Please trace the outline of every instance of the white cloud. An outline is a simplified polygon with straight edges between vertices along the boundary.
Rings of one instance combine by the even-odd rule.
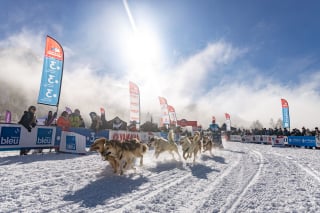
[[[119,78],[107,74],[98,74],[92,67],[96,60],[94,55],[84,63],[80,60],[80,56],[67,44],[63,44],[65,51],[65,66],[59,111],[60,113],[66,105],[73,109],[79,108],[84,117],[89,121],[89,112],[94,111],[99,112],[100,107],[105,107],[107,112],[107,120],[117,116],[127,121],[129,117],[129,94],[128,83],[130,79],[139,85],[141,93],[141,105],[143,117],[148,113],[152,114],[154,121],[159,118],[160,112],[158,96],[166,97],[170,105],[174,106],[177,112],[178,119],[185,118],[189,120],[198,120],[205,128],[210,122],[213,114],[221,125],[224,121],[224,113],[228,112],[231,116],[232,124],[238,127],[248,127],[253,121],[258,120],[267,127],[271,118],[275,120],[282,117],[280,98],[285,98],[289,101],[292,127],[300,128],[304,126],[311,128],[319,125],[320,113],[318,107],[320,103],[319,90],[319,84],[320,72],[316,72],[313,76],[304,80],[302,84],[291,87],[274,83],[279,82],[259,74],[257,69],[248,68],[248,72],[253,74],[251,81],[243,81],[242,68],[238,68],[238,74],[234,74],[232,79],[221,71],[224,66],[232,64],[238,60],[242,60],[248,50],[237,48],[226,42],[209,43],[206,48],[171,68],[164,68],[161,64],[143,75],[132,75],[132,70],[126,70],[122,73],[129,73]],[[33,33],[24,30],[20,33],[10,36],[0,42],[1,81],[5,81],[18,88],[31,101],[27,104],[36,104],[42,69],[45,35]],[[212,74],[220,75],[223,82],[209,87]],[[48,110],[49,106],[39,106],[44,114]],[[21,112],[27,107],[21,106]],[[92,64],[88,63],[92,59]]]

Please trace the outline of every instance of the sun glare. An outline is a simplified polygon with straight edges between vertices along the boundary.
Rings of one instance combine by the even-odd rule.
[[[124,55],[127,69],[127,77],[133,78],[130,80],[136,80],[142,82],[147,82],[154,81],[158,79],[158,75],[161,65],[163,62],[161,47],[160,43],[156,35],[149,31],[140,31],[136,31],[131,33],[124,38],[126,42],[123,43],[123,47],[122,51]]]
[[[159,60],[160,54],[159,42],[157,41],[156,36],[149,32],[143,31],[138,31],[133,34],[129,39],[128,37],[128,42],[126,46],[126,54],[131,65],[138,66],[138,67],[156,63]]]
[[[132,77],[140,81],[148,81],[157,79],[157,74],[160,69],[160,65],[163,61],[161,44],[158,38],[156,31],[151,27],[155,25],[147,22],[148,18],[145,17],[143,22],[139,22],[139,25],[136,25],[134,18],[131,13],[127,0],[122,0],[131,26],[131,31],[121,35],[123,40],[122,45],[124,45],[122,49],[124,56],[124,60],[125,64],[128,69],[128,77]]]

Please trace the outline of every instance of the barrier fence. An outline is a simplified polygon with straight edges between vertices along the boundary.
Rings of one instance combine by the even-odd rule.
[[[242,135],[244,136],[238,135],[230,135],[230,141],[249,143],[256,143],[267,144],[275,146],[292,146],[316,148],[320,148],[320,141],[314,136],[286,136],[266,135]]]
[[[11,150],[20,150],[21,148],[32,149],[57,148],[62,152],[73,153],[86,153],[86,149],[93,143],[95,139],[102,137],[109,139],[113,139],[122,140],[136,138],[143,142],[147,142],[152,137],[156,136],[167,137],[166,133],[162,132],[134,132],[118,130],[103,130],[96,132],[86,128],[70,128],[70,131],[62,131],[60,127],[52,126],[37,126],[30,132],[20,124],[0,124],[0,151]],[[275,146],[292,146],[316,148],[320,148],[320,141],[314,136],[288,136],[262,135],[246,135],[242,136],[238,135],[230,135],[230,141],[267,144]]]
[[[101,137],[105,137],[108,139],[115,139],[122,140],[126,139],[137,138],[143,142],[149,141],[150,138],[154,136],[162,136],[166,137],[163,133],[157,132],[137,132],[110,130],[103,130],[96,132],[86,128],[72,128],[68,131],[62,131],[60,127],[54,126],[37,126],[28,133],[28,130],[21,125],[17,124],[0,124],[0,151],[13,150],[20,150],[21,148],[32,149],[57,148],[62,152],[73,153],[86,153],[86,148],[90,147],[94,140]]]

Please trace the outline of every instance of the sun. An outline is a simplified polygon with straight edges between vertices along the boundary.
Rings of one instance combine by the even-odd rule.
[[[164,58],[162,52],[161,43],[156,33],[155,33],[150,29],[138,29],[129,34],[126,35],[125,42],[123,42],[123,46],[121,52],[123,53],[126,70],[126,77],[133,81],[141,83],[152,82],[160,80],[162,65],[164,62]]]
[[[143,30],[137,30],[128,38],[127,43],[125,49],[126,57],[130,64],[136,67],[140,67],[141,68],[148,65],[149,64],[153,64],[157,62],[160,58],[161,53],[160,48],[160,43],[157,38],[157,36],[153,33],[149,31]]]

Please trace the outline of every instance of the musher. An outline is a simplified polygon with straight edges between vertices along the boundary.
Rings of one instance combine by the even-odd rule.
[[[211,136],[214,146],[221,148],[223,148],[223,146],[221,136],[221,130],[219,126],[216,122],[216,120],[214,116],[212,118],[212,122],[209,126],[209,129],[207,129],[211,132],[212,138]]]

